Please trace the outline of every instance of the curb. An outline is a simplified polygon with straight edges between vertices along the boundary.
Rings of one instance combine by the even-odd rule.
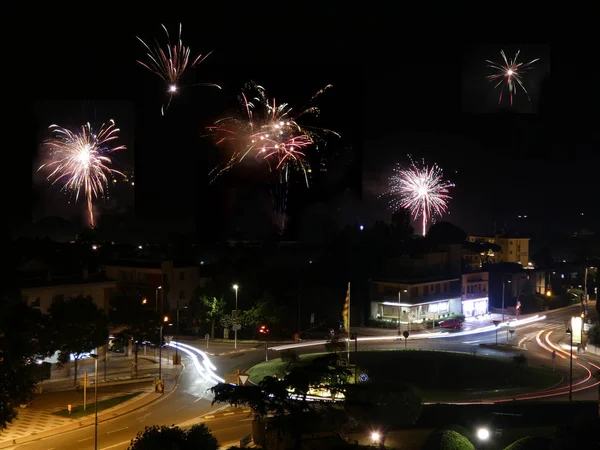
[[[201,416],[202,419],[214,419],[238,415],[247,414],[251,412],[251,409],[243,409],[245,410],[229,412],[224,413],[212,414]]]
[[[98,418],[98,423],[106,422],[145,407],[152,403],[165,397],[174,391],[175,387],[172,391],[166,394],[158,394],[154,392],[147,392],[124,403],[100,412]],[[20,445],[39,440],[49,437],[84,428],[91,426],[95,424],[95,418],[81,420],[77,423],[68,424],[49,430],[24,436],[18,440],[0,441],[0,449],[11,447],[15,445]],[[132,403],[144,398],[153,397],[136,407],[117,414],[111,411],[116,411],[125,407],[129,401]],[[181,370],[176,378],[178,379],[182,372]],[[111,417],[104,417],[111,413]]]

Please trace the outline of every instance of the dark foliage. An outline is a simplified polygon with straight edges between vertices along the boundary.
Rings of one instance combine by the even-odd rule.
[[[219,447],[217,440],[211,433],[204,423],[194,426],[187,431],[175,426],[156,426],[146,427],[144,431],[138,432],[137,436],[131,441],[128,450],[217,450]]]
[[[19,299],[5,297],[2,314],[0,314],[0,429],[5,428],[16,416],[15,405],[27,403],[33,398],[35,385],[40,381],[48,377],[47,366],[36,364],[35,359],[50,356],[54,351],[48,317],[36,309],[31,308]]]

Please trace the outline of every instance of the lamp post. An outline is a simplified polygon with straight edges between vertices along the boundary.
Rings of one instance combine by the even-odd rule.
[[[98,354],[92,354],[90,355],[95,361],[95,376],[94,381],[95,389],[94,387],[95,405],[95,419],[94,426],[95,424],[94,439],[94,450],[98,450],[98,398],[97,394],[98,374]]]
[[[176,342],[178,342],[179,319],[179,296],[177,297],[176,310]],[[175,349],[176,349],[175,354],[175,364],[179,364],[178,357],[178,347],[176,344]]]
[[[235,292],[235,317],[237,320],[238,314],[238,295],[239,285],[235,284],[232,286]],[[234,322],[234,349],[237,349],[237,326],[238,324]]]
[[[402,290],[402,289],[398,291],[398,335],[400,335],[401,327],[401,292],[405,292],[406,294],[407,290],[406,289]]]
[[[158,286],[155,291],[156,297],[156,312],[158,312],[158,291],[161,290],[162,290],[162,286]]]
[[[161,379],[162,381],[162,352],[163,332],[163,324],[161,323],[159,335],[159,383]],[[164,316],[163,319],[163,323],[168,321],[169,320],[168,316]]]
[[[568,327],[566,331],[567,334],[570,334],[570,359],[569,380],[569,402],[573,401],[572,400],[572,384],[573,356],[573,331],[571,327]]]

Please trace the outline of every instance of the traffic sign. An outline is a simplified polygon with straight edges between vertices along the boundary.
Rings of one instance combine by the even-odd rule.
[[[552,358],[555,359],[556,357],[556,351],[553,351],[552,354]]]
[[[238,331],[242,329],[240,328],[242,328],[240,324],[234,324],[232,328],[233,328],[234,331]]]
[[[403,337],[406,339],[408,339],[409,335],[409,332],[408,331],[404,331],[403,333]]]
[[[359,381],[363,383],[367,382],[369,379],[368,375],[364,373],[361,373],[359,377]]]
[[[246,385],[249,378],[249,375],[247,374],[239,374],[238,377],[238,383],[240,386],[244,386]]]

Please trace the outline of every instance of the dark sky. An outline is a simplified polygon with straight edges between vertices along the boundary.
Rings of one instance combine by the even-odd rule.
[[[160,21],[140,22],[118,19],[101,33],[84,21],[72,20],[46,28],[34,23],[26,34],[35,42],[23,71],[32,74],[27,96],[17,100],[35,126],[28,130],[19,183],[24,193],[31,189],[31,156],[38,147],[39,128],[33,104],[50,100],[72,100],[76,102],[130,102],[135,112],[134,129],[128,136],[135,136],[136,212],[146,216],[194,217],[200,222],[247,220],[252,214],[240,212],[239,203],[249,202],[245,210],[256,210],[252,204],[261,195],[253,189],[257,177],[239,168],[209,187],[207,174],[219,155],[205,135],[205,127],[237,106],[236,97],[244,81],[253,80],[266,87],[271,96],[298,106],[329,82],[335,86],[321,101],[323,113],[318,122],[342,133],[341,146],[352,145],[353,155],[339,158],[339,172],[352,173],[353,164],[362,169],[363,199],[354,194],[344,200],[343,220],[366,222],[391,216],[383,200],[377,200],[395,163],[407,161],[407,155],[439,164],[455,184],[449,219],[471,232],[482,232],[526,213],[533,227],[595,227],[591,219],[598,216],[599,140],[595,113],[599,89],[581,59],[588,51],[583,48],[520,44],[523,59],[544,55],[531,87],[534,114],[514,114],[514,110],[479,114],[496,94],[486,83],[485,58],[499,58],[499,48],[514,49],[515,44],[455,45],[440,37],[416,42],[408,33],[379,37],[367,35],[359,15],[348,21],[331,22],[314,20],[314,33],[248,33],[248,20],[235,21],[206,11],[199,19],[183,20],[183,39],[195,53],[214,52],[189,75],[182,92],[174,100],[165,118],[159,114],[165,91],[159,79],[134,62],[144,54],[135,34],[150,42],[153,37],[163,39]],[[23,201],[15,201],[14,214],[26,217],[31,208]],[[191,86],[199,82],[215,82],[224,89]],[[165,22],[174,37],[177,33],[178,21]],[[299,190],[296,195],[318,200]]]

